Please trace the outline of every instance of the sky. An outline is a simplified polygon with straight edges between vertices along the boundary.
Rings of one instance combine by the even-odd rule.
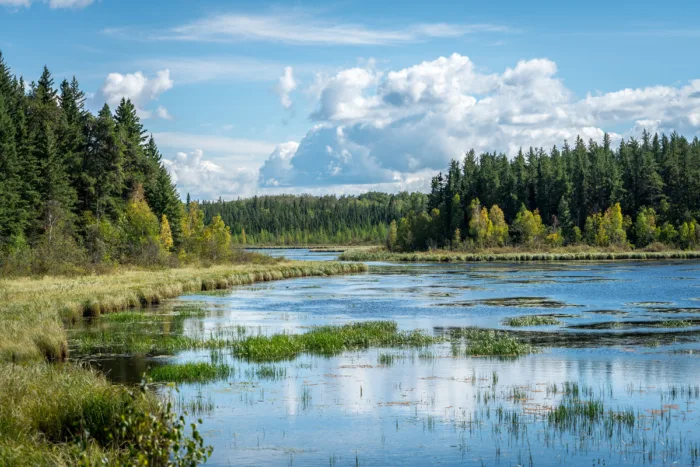
[[[700,133],[700,66],[696,57],[700,46],[699,1],[480,1],[300,1],[292,2],[234,1],[0,0],[0,49],[13,72],[29,82],[37,79],[46,64],[57,82],[75,75],[88,96],[87,107],[94,112],[127,96],[135,103],[146,128],[153,134],[180,193],[196,199],[229,199],[275,193],[356,194],[368,191],[428,190],[430,178],[468,150],[514,153],[521,147],[550,147],[578,137],[600,140],[606,131],[616,140],[639,136],[643,130],[680,133],[692,138]]]

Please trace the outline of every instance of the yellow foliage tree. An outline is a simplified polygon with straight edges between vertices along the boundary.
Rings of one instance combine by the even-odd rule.
[[[210,224],[205,228],[204,233],[205,256],[214,261],[221,261],[229,257],[231,250],[231,237],[230,228],[226,226],[220,215],[216,215]]]
[[[470,211],[469,232],[478,246],[483,246],[486,244],[490,237],[493,227],[486,208],[482,208],[478,199],[474,199],[470,204]]]
[[[160,228],[160,236],[159,234],[160,241],[165,250],[168,251],[173,247],[173,241],[172,234],[169,222],[167,217],[164,213],[162,216]]]
[[[529,245],[541,241],[546,231],[540,215],[539,210],[530,211],[523,206],[517,215],[513,223],[513,229],[518,235],[522,243]]]
[[[492,228],[489,240],[492,245],[503,246],[507,243],[509,234],[509,227],[505,220],[504,214],[498,205],[493,205],[489,212],[489,219],[492,225]]]

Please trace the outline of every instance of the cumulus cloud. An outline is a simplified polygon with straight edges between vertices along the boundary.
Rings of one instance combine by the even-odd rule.
[[[187,192],[196,199],[232,198],[236,196],[244,196],[252,194],[257,173],[256,171],[242,168],[227,169],[204,158],[204,152],[200,149],[190,152],[178,152],[173,159],[163,159],[164,164],[183,197]]]
[[[145,109],[145,105],[151,101],[156,100],[164,92],[173,87],[173,81],[170,77],[170,71],[166,69],[157,72],[153,77],[149,78],[140,71],[128,74],[110,73],[107,77],[102,87],[101,91],[107,103],[113,107],[119,104],[122,98],[130,99],[138,110],[140,115],[144,118],[148,118],[153,114]],[[163,107],[164,112],[159,109],[157,112],[158,116],[165,115],[169,115]]]
[[[499,73],[484,73],[466,56],[454,54],[398,70],[381,72],[369,66],[343,70],[332,76],[317,78],[313,91],[318,97],[317,109],[310,115],[316,124],[297,145],[288,142],[274,151],[260,169],[259,182],[262,187],[335,187],[353,184],[400,186],[417,175],[443,169],[451,158],[459,157],[470,148],[480,151],[502,151],[512,155],[521,147],[548,147],[577,137],[601,139],[606,129],[625,129],[619,134],[609,131],[614,139],[636,134],[644,127],[660,131],[676,130],[692,135],[700,133],[700,79],[678,87],[664,86],[630,89],[576,98],[559,77],[557,65],[549,59],[522,60]]]
[[[280,97],[280,101],[283,107],[288,109],[293,105],[289,94],[297,88],[297,83],[294,77],[293,69],[290,65],[284,68],[284,74],[279,79],[275,90]]]

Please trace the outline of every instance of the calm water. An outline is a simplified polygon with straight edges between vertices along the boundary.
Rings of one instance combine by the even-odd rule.
[[[439,335],[449,328],[471,326],[511,329],[501,323],[505,318],[530,314],[557,314],[563,325],[517,329],[522,332],[544,332],[557,337],[556,344],[535,355],[512,359],[454,357],[449,342],[422,349],[378,349],[347,353],[331,358],[303,356],[293,361],[264,365],[242,362],[225,353],[189,352],[161,358],[127,357],[93,358],[115,380],[136,381],[147,366],[168,362],[224,360],[236,370],[225,382],[182,385],[173,400],[202,418],[206,442],[216,447],[209,465],[525,465],[699,465],[695,457],[700,444],[700,423],[694,403],[700,396],[700,346],[697,342],[700,314],[700,262],[620,263],[407,265],[371,264],[369,273],[356,276],[296,279],[241,287],[223,293],[182,297],[177,302],[200,302],[208,308],[207,317],[186,319],[183,332],[193,334],[227,332],[235,326],[249,334],[300,333],[315,325],[379,319],[395,320],[403,330],[421,329]],[[591,390],[580,399],[603,400],[606,410],[634,412],[638,429],[628,430],[613,424],[587,425],[565,429],[551,425],[547,414],[562,401],[562,384],[570,382]],[[298,259],[333,259],[333,255],[293,250],[275,253]],[[666,320],[682,320],[683,328],[663,327]],[[277,374],[266,378],[260,368]],[[394,357],[392,364],[386,364],[386,353]]]

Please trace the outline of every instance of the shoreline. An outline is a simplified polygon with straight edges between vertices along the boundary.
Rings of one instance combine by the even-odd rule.
[[[489,253],[465,253],[445,251],[439,252],[413,252],[403,253],[384,251],[360,251],[351,249],[340,255],[338,260],[359,262],[370,261],[421,262],[436,262],[457,263],[480,262],[542,262],[565,261],[599,261],[642,260],[700,259],[700,251],[696,250],[685,251],[679,250],[672,250],[660,252],[631,251],[627,252],[537,252]]]

